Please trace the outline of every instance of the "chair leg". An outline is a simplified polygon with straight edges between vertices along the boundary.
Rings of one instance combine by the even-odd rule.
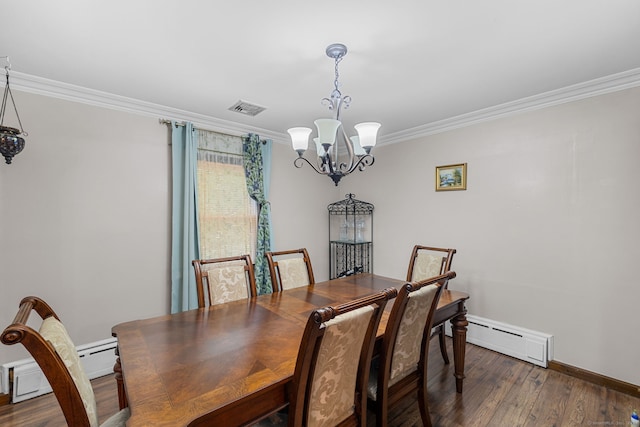
[[[422,422],[424,427],[432,427],[432,424],[428,407],[428,399],[426,387],[426,380],[420,380],[421,384],[418,387],[418,401]]]
[[[443,358],[445,364],[449,364],[450,362],[449,361],[446,344],[445,335],[444,325],[440,325],[438,328],[439,342],[441,354]]]
[[[376,408],[376,427],[387,427],[388,409],[386,403],[388,402],[378,400],[375,402]]]

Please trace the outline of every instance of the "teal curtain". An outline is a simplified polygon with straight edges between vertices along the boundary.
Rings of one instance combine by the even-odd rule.
[[[172,189],[173,193],[172,208],[172,242],[171,265],[171,313],[197,308],[197,295],[194,272],[190,261],[200,258],[199,247],[197,201],[197,135],[193,128],[192,123],[187,123],[183,126],[179,126],[172,120]]]
[[[271,232],[270,205],[266,197],[265,186],[265,178],[264,167],[268,167],[268,175],[270,175],[270,164],[266,165],[264,158],[271,159],[271,141],[261,141],[258,134],[249,134],[242,137],[243,145],[243,156],[247,188],[250,197],[258,203],[258,220],[255,268],[256,283],[259,294],[272,293],[272,286],[267,264],[264,253],[271,250]],[[262,155],[266,150],[266,156]]]

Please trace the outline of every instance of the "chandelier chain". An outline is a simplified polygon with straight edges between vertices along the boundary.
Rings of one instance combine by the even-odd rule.
[[[335,59],[335,76],[334,85],[335,91],[339,94],[340,94],[339,85],[339,63],[342,59],[344,57],[339,57]]]

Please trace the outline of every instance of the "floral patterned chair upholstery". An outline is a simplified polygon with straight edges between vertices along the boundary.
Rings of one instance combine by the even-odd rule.
[[[376,406],[376,426],[387,426],[388,411],[405,396],[417,390],[419,405],[423,426],[431,426],[427,397],[427,377],[428,349],[433,318],[441,294],[449,279],[455,277],[455,272],[449,272],[445,275],[441,275],[424,281],[405,284],[398,293],[388,320],[379,356],[372,363],[367,391],[368,397]]]
[[[272,285],[275,292],[298,287],[311,285],[315,283],[311,261],[306,248],[299,249],[265,253],[269,267]]]
[[[240,256],[192,261],[195,273],[199,308],[256,296],[257,291],[253,265],[249,254]]]
[[[90,382],[85,372],[76,349],[63,324],[50,306],[40,298],[31,296],[22,299],[17,313],[12,324],[7,327],[1,335],[1,339],[4,344],[10,345],[22,343],[39,365],[47,379],[60,405],[68,426],[81,427],[99,427],[95,396]],[[129,409],[125,408],[106,420],[101,426],[106,427],[124,426],[130,415]],[[26,325],[30,314],[34,309],[43,320],[38,331]]]
[[[415,245],[412,252],[411,256],[406,280],[410,282],[422,281],[451,271],[452,256],[456,253],[456,249],[449,249]],[[441,353],[445,364],[449,364],[449,360],[446,346],[444,324],[434,325],[434,332],[431,337],[438,336]]]

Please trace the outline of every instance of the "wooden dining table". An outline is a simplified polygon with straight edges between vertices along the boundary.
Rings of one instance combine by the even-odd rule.
[[[168,315],[118,324],[112,328],[112,333],[118,340],[117,378],[123,379],[125,397],[121,395],[121,405],[128,405],[132,412],[126,426],[233,426],[247,423],[286,405],[286,388],[293,376],[297,354],[306,321],[313,309],[345,302],[391,287],[398,288],[406,282],[367,273],[363,273],[285,291]],[[469,294],[445,289],[434,317],[434,326],[450,320],[452,324],[456,390],[462,392],[467,321],[465,303]],[[377,336],[383,336],[392,302],[390,301],[381,321]]]

